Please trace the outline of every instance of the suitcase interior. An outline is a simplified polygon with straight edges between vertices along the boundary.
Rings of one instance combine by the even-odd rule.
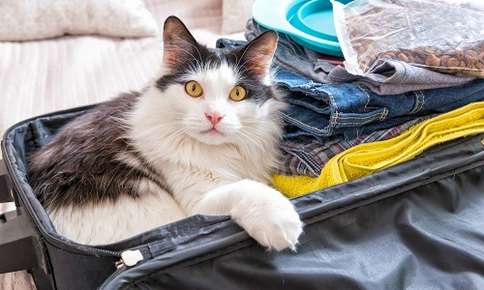
[[[450,285],[454,289],[477,289],[475,285],[484,285],[484,278],[475,273],[484,274],[484,210],[484,180],[483,176],[484,154],[484,135],[468,137],[435,147],[413,160],[361,179],[320,191],[292,200],[306,226],[297,252],[267,252],[253,241],[246,233],[226,216],[195,216],[167,225],[115,244],[93,247],[75,243],[57,234],[45,211],[33,193],[26,176],[26,157],[46,143],[61,126],[92,107],[88,106],[39,116],[19,123],[8,130],[2,142],[2,150],[12,191],[18,210],[0,216],[0,273],[26,269],[32,273],[38,289],[178,289],[304,289],[321,289],[329,286],[334,289],[439,289],[438,285]],[[144,260],[133,267],[115,267],[121,251],[138,248],[143,254]]]

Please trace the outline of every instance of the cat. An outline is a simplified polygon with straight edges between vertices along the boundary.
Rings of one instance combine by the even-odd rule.
[[[304,226],[291,202],[267,184],[278,161],[278,143],[283,130],[279,114],[285,103],[270,81],[270,68],[278,39],[276,32],[268,31],[241,48],[234,50],[210,49],[198,43],[178,17],[170,16],[165,21],[163,31],[163,63],[160,74],[143,91],[123,94],[112,100],[99,105],[65,125],[51,141],[30,157],[29,180],[39,199],[46,209],[58,233],[76,242],[93,245],[112,243],[194,214],[228,215],[262,245],[273,250],[294,249]]]

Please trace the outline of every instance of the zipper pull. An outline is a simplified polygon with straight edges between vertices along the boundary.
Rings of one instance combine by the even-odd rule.
[[[140,250],[126,250],[121,253],[121,259],[115,263],[116,268],[118,269],[124,266],[130,267],[134,266],[138,263],[144,259],[144,258]]]

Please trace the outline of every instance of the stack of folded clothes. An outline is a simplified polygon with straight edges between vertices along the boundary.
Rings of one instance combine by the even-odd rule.
[[[459,138],[476,134],[484,133],[484,102],[474,102],[465,106],[429,119],[414,126],[398,136],[387,140],[357,145],[336,155],[326,163],[319,177],[275,175],[273,179],[274,186],[289,197],[295,197],[321,189],[362,177],[409,160],[417,156],[430,147]]]
[[[289,107],[283,114],[285,131],[281,145],[283,163],[273,180],[274,186],[289,197],[294,197],[364,176],[415,157],[431,146],[457,138],[484,132],[484,115],[483,111],[484,91],[484,79],[446,74],[417,67],[398,61],[388,61],[380,68],[381,74],[377,72],[367,76],[356,76],[349,73],[339,64],[337,59],[326,58],[293,42],[289,37],[280,33],[280,41],[274,58],[275,82],[289,92],[286,98]],[[247,25],[246,39],[251,40],[265,30],[252,20]],[[221,38],[217,43],[218,47],[234,48],[245,43]]]

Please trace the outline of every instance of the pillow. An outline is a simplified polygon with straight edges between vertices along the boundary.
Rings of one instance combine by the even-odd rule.
[[[15,41],[41,39],[59,36],[66,34],[74,35],[87,34],[96,34],[117,37],[143,37],[157,35],[158,27],[156,22],[141,0],[0,0],[0,40],[7,41]]]

